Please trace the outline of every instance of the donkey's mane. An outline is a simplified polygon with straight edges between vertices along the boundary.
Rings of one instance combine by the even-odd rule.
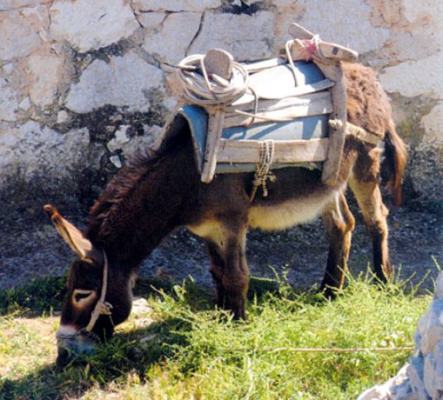
[[[179,145],[179,134],[184,134],[180,137],[187,137],[186,132],[184,132],[185,124],[184,120],[181,116],[177,116],[170,122],[166,128],[160,144],[155,149],[151,148],[141,149],[136,152],[127,163],[111,180],[91,208],[89,212],[87,235],[92,240],[96,239],[102,234],[107,221],[109,221],[119,210],[121,206],[131,195],[148,174],[153,173],[162,160],[168,157],[169,153]]]

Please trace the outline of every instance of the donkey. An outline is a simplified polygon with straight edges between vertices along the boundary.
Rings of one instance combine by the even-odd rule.
[[[343,285],[355,220],[348,206],[344,193],[348,183],[355,196],[372,239],[374,274],[384,283],[392,273],[388,250],[387,209],[383,203],[379,183],[382,168],[397,203],[401,196],[401,183],[407,157],[404,143],[395,130],[388,98],[378,82],[373,70],[358,64],[344,64],[348,99],[347,108],[349,121],[378,136],[384,145],[384,161],[382,147],[362,142],[354,136],[347,136],[337,184],[331,187],[321,183],[321,172],[302,168],[284,168],[275,170],[276,181],[269,184],[268,198],[258,194],[253,202],[249,201],[254,173],[220,174],[209,184],[202,183],[197,169],[188,125],[184,118],[177,115],[168,126],[160,147],[137,158],[121,169],[111,181],[90,210],[88,227],[84,233],[65,220],[51,204],[44,207],[58,231],[78,257],[70,267],[67,283],[67,294],[62,311],[60,328],[57,333],[60,363],[64,360],[70,350],[80,353],[89,351],[94,345],[93,337],[106,338],[111,336],[115,326],[128,318],[131,309],[132,291],[138,267],[144,258],[176,227],[185,226],[192,232],[206,241],[211,263],[210,269],[215,283],[218,306],[231,310],[235,319],[245,318],[246,295],[248,288],[248,267],[246,257],[246,236],[249,228],[258,228],[266,231],[281,230],[322,216],[329,240],[329,253],[321,289],[329,296]]]

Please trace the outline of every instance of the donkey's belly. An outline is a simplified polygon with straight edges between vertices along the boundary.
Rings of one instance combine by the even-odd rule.
[[[250,209],[248,222],[250,227],[269,231],[286,229],[298,224],[309,222],[320,216],[324,209],[333,199],[337,192],[333,191],[328,191],[327,193],[290,200],[267,206],[265,205],[255,206]]]

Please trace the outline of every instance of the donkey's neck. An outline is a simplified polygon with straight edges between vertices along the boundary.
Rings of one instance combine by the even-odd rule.
[[[132,270],[138,266],[141,262],[161,241],[168,234],[180,223],[183,204],[195,180],[195,171],[192,155],[192,151],[189,145],[176,146],[164,154],[155,158],[124,169],[115,176],[91,210],[88,237],[96,244],[102,247],[106,252],[110,260],[123,268]]]

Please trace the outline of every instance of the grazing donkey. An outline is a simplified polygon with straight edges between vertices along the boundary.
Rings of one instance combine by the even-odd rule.
[[[377,278],[384,282],[391,274],[388,247],[387,209],[382,201],[379,183],[381,166],[386,171],[389,185],[398,203],[400,201],[401,183],[406,161],[405,145],[397,134],[392,120],[390,104],[373,71],[358,64],[344,64],[348,99],[348,121],[379,137],[384,144],[384,160],[382,164],[382,149],[374,144],[367,144],[352,136],[347,136],[338,182],[334,188],[321,183],[321,171],[302,168],[284,168],[275,170],[276,181],[269,185],[269,196],[265,198],[258,194],[252,204],[249,200],[254,173],[220,174],[209,184],[202,183],[196,165],[188,123],[178,114],[167,129],[162,144],[156,151],[141,157],[121,169],[109,184],[90,210],[88,229],[82,233],[62,217],[52,205],[45,206],[56,228],[78,257],[70,267],[67,285],[67,295],[62,311],[61,326],[57,334],[59,346],[59,361],[64,361],[68,349],[86,353],[93,345],[90,333],[103,337],[111,337],[115,325],[124,321],[130,313],[134,280],[141,262],[175,227],[184,226],[207,242],[211,263],[210,269],[217,289],[217,305],[232,310],[234,318],[245,318],[245,307],[248,284],[248,267],[246,257],[246,236],[249,228],[259,228],[266,231],[286,229],[322,215],[329,238],[329,252],[326,269],[321,287],[328,296],[343,285],[355,220],[348,207],[344,194],[348,182],[356,198],[372,238],[373,248],[373,267]]]

